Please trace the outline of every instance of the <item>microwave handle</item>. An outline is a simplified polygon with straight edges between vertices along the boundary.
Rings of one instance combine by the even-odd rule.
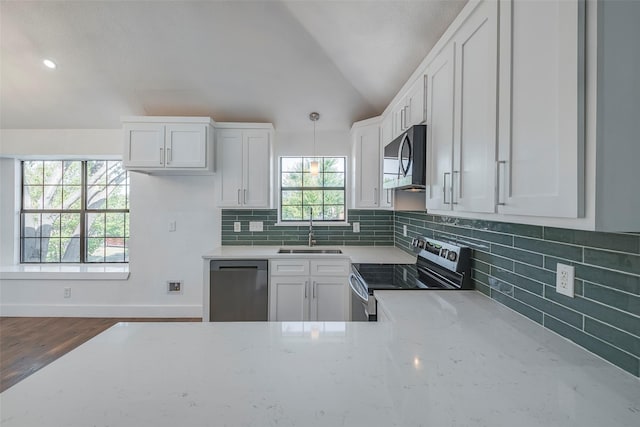
[[[402,177],[406,177],[408,173],[411,166],[412,160],[412,151],[411,142],[407,134],[405,134],[399,147],[398,153],[399,173]],[[402,153],[406,143],[409,151],[409,153],[406,168],[404,167],[402,159]]]

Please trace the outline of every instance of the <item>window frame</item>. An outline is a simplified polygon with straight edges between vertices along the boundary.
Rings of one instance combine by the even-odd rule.
[[[278,196],[278,221],[277,225],[287,226],[306,225],[310,221],[306,219],[285,220],[282,216],[283,200],[283,191],[307,191],[311,190],[320,191],[343,191],[343,201],[344,219],[319,219],[313,218],[313,223],[322,226],[348,225],[348,179],[349,175],[348,170],[349,160],[348,156],[342,155],[329,155],[319,156],[297,155],[281,155],[278,160],[278,172],[277,176]],[[305,160],[310,160],[315,159],[322,163],[326,159],[338,158],[343,160],[344,164],[344,177],[343,186],[339,187],[306,187],[302,186],[298,187],[282,187],[283,163],[283,159],[290,159],[297,158],[302,159],[303,169],[302,173],[309,173],[304,171],[304,166]],[[322,205],[324,213],[324,197]],[[324,171],[319,173],[323,175]]]
[[[125,197],[127,209],[110,209],[106,208],[98,209],[91,209],[87,207],[88,175],[88,162],[123,162],[119,159],[107,159],[103,158],[81,159],[76,158],[64,159],[33,158],[20,160],[20,180],[19,257],[20,264],[35,265],[51,265],[74,264],[94,265],[111,264],[129,264],[128,256],[124,256],[124,260],[106,261],[106,254],[101,261],[89,261],[87,252],[89,235],[87,217],[91,214],[109,214],[109,213],[130,215],[130,196],[129,171],[122,166],[125,176],[124,180],[127,191]],[[25,187],[29,186],[25,185],[25,162],[72,162],[81,162],[80,185],[73,185],[80,187],[80,209],[44,209],[25,209]],[[45,261],[41,252],[39,261],[25,261],[24,256],[24,244],[25,214],[60,214],[79,214],[79,261],[66,262],[62,261],[62,253],[58,261]],[[123,239],[130,240],[130,236],[122,236]],[[43,180],[43,184],[37,186],[47,187]],[[108,238],[105,230],[104,240]],[[42,236],[40,236],[40,243],[42,246]],[[64,188],[64,184],[59,185]]]

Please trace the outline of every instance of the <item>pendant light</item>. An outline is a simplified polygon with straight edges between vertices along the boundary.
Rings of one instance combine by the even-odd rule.
[[[316,121],[319,120],[320,115],[316,112],[309,113],[309,119],[313,122],[314,126],[314,139],[313,152],[314,160],[310,162],[310,172],[312,176],[317,176],[319,173],[319,162],[315,159],[316,153]]]

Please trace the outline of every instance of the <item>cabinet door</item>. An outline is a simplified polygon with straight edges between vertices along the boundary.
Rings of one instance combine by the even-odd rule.
[[[409,90],[406,97],[406,111],[407,119],[406,117],[407,127],[423,123],[426,119],[425,97],[426,81],[426,77],[421,75],[414,83]]]
[[[242,192],[242,201],[244,206],[249,207],[255,207],[268,208],[270,204],[269,202],[271,178],[270,175],[270,165],[271,161],[270,150],[269,131],[255,130],[253,131],[244,131],[243,136],[245,157],[243,177],[244,185]]]
[[[271,276],[269,288],[270,301],[269,308],[269,321],[302,321],[309,320],[309,302],[310,298],[309,281],[308,276]]]
[[[355,208],[373,208],[379,206],[381,181],[380,174],[380,158],[379,129],[378,125],[372,125],[357,129],[355,132],[355,147],[356,165],[354,169],[355,175]]]
[[[379,206],[382,208],[393,208],[394,202],[394,191],[391,189],[384,189],[382,185],[384,177],[383,178],[384,164],[383,166],[384,158],[383,151],[385,145],[393,140],[393,114],[388,114],[381,123],[380,132],[380,146],[378,152],[380,160],[379,166],[380,174],[381,196],[379,200]]]
[[[577,217],[582,215],[584,136],[582,132],[584,128],[584,2],[576,0],[537,2],[502,0],[500,4],[500,40],[499,127],[498,209],[499,213],[561,217]]]
[[[234,129],[223,129],[217,131],[216,156],[217,165],[216,170],[219,171],[217,178],[218,186],[218,206],[234,207],[241,206],[242,202],[243,176],[243,150],[242,131]]]
[[[168,124],[165,128],[166,168],[202,168],[206,167],[207,153],[207,126],[198,124]]]
[[[382,147],[393,140],[393,115],[394,114],[390,113],[382,120],[380,128],[380,137]]]
[[[455,52],[454,149],[452,178],[453,192],[452,202],[454,210],[473,212],[495,213],[495,177],[497,130],[496,120],[497,110],[497,23],[498,3],[493,1],[483,1],[462,25],[454,37]]]
[[[451,183],[453,138],[454,98],[454,46],[451,42],[434,60],[427,69],[427,94],[428,98],[427,109],[427,176],[426,205],[427,209],[442,210],[451,209]]]
[[[165,163],[164,142],[165,144],[165,128],[163,124],[153,123],[126,123],[124,127],[125,146],[124,165],[126,167],[163,168]]]
[[[348,320],[347,301],[348,301],[347,286],[348,288],[347,280],[343,277],[311,277],[310,320],[319,321],[344,321]]]

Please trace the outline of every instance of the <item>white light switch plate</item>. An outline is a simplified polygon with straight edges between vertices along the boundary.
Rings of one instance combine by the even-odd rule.
[[[556,285],[556,292],[574,298],[574,267],[569,265],[559,263],[557,264]]]
[[[249,231],[256,232],[262,232],[263,230],[263,222],[261,221],[250,221],[249,224]]]
[[[360,231],[360,223],[358,222],[354,222],[353,225],[353,232],[355,233],[359,233]]]
[[[176,230],[176,221],[174,220],[172,221],[170,221],[168,225],[168,231],[171,232],[175,232]]]
[[[239,222],[234,222],[234,232],[241,232],[241,222],[237,221]]]

